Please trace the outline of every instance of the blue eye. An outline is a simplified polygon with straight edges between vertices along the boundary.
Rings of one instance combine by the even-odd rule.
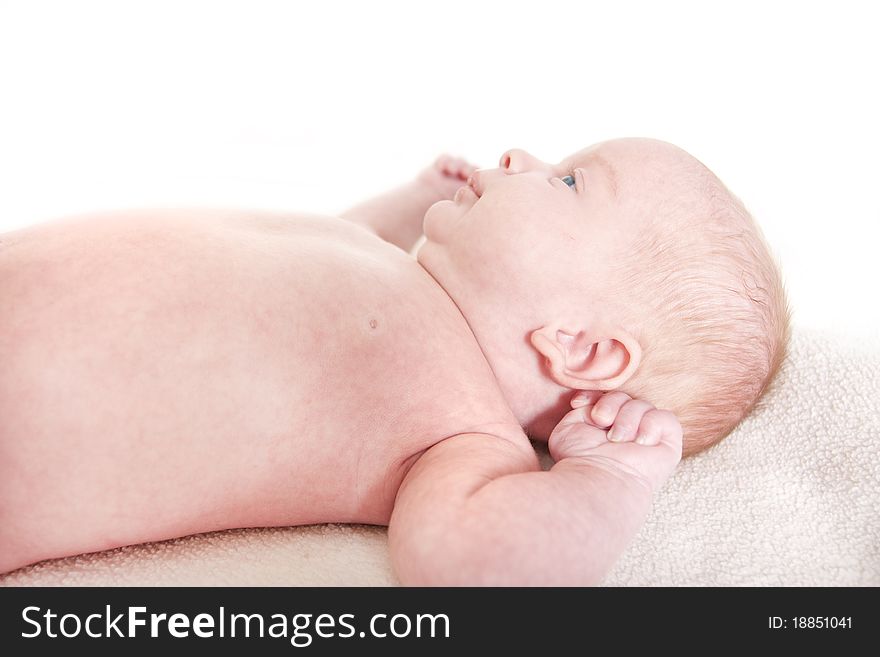
[[[569,187],[574,188],[576,184],[575,181],[574,177],[571,175],[565,175],[561,180],[566,183]]]

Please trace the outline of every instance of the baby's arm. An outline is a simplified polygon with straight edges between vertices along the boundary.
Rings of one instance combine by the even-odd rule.
[[[376,233],[383,239],[406,251],[410,250],[422,234],[422,220],[429,207],[438,201],[451,199],[458,188],[465,184],[475,167],[458,158],[442,155],[431,165],[418,174],[413,180],[376,197],[363,202],[341,213],[341,217],[362,225]]]
[[[458,435],[435,445],[416,462],[399,490],[388,531],[393,563],[402,583],[410,585],[591,585],[599,583],[642,525],[650,509],[652,497],[673,471],[681,456],[681,428],[674,416],[619,392],[579,394],[572,399],[573,410],[564,417],[549,438],[549,449],[557,462],[549,472],[541,472],[526,436]]]

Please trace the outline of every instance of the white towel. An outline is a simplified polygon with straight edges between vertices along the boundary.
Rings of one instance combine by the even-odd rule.
[[[606,578],[606,585],[880,585],[880,347],[826,334],[797,330],[778,383],[755,411],[722,444],[684,461],[657,499],[648,522]],[[225,531],[40,563],[0,577],[2,585],[396,585],[389,561],[384,527],[326,525],[322,526]]]

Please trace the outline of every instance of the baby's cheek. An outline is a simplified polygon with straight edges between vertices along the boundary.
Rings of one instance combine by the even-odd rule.
[[[542,265],[536,270],[536,266],[552,252],[551,237],[537,222],[531,221],[521,215],[522,209],[513,200],[505,199],[499,202],[494,201],[483,208],[477,205],[458,227],[456,250],[460,252],[473,270],[472,276],[509,287],[519,287],[524,279],[536,271],[542,273],[546,268]]]

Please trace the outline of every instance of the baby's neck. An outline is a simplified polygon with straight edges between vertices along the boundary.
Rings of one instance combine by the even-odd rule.
[[[480,340],[479,331],[474,331],[474,326],[469,323],[475,338],[492,370],[497,383],[508,406],[529,437],[537,440],[546,441],[557,424],[570,409],[570,400],[576,391],[559,385],[552,380],[544,369],[539,355],[531,346],[525,335],[510,335],[503,339]]]
[[[557,424],[570,409],[570,400],[575,391],[559,385],[550,379],[542,364],[543,360],[531,345],[526,332],[517,328],[535,323],[527,318],[504,317],[504,327],[499,331],[499,318],[488,311],[486,306],[465,298],[456,299],[448,290],[438,283],[458,309],[473,335],[493,373],[499,388],[508,406],[519,424],[530,438],[546,441]]]
[[[503,395],[516,418],[529,437],[537,440],[546,441],[557,424],[570,409],[570,399],[575,391],[558,385],[546,376],[536,364],[533,368],[517,366],[511,363],[493,362],[489,360]]]

